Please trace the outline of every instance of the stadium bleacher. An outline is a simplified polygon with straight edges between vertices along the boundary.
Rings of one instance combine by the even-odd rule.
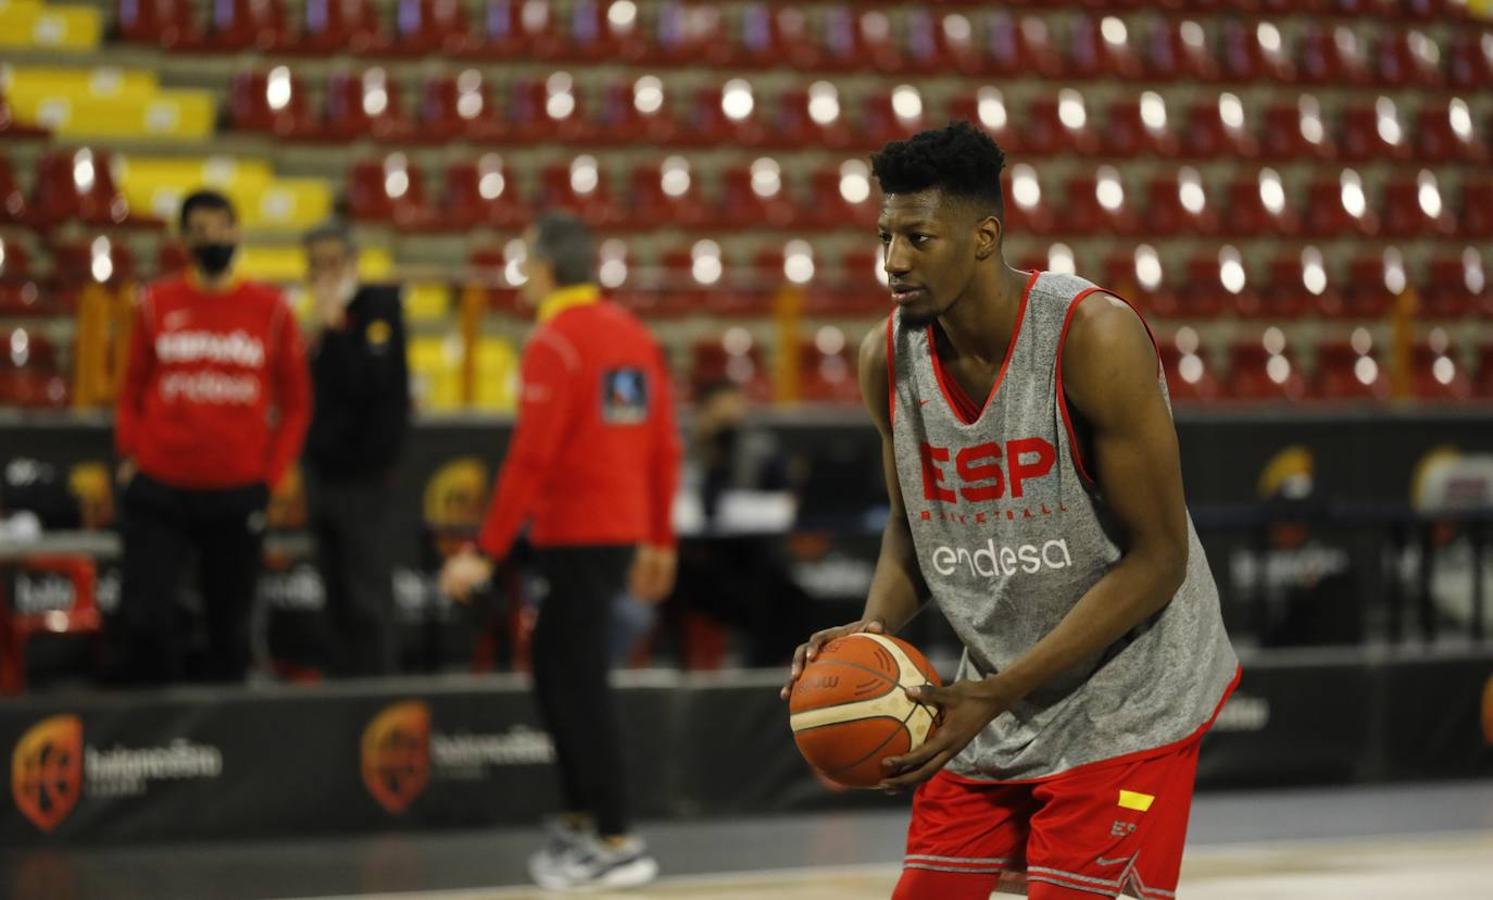
[[[477,368],[509,365],[514,266],[490,266],[538,206],[573,207],[615,243],[612,288],[627,303],[659,319],[683,375],[693,366],[692,340],[723,335],[713,316],[767,320],[782,288],[803,294],[805,347],[832,324],[852,343],[882,316],[886,300],[865,257],[877,208],[865,156],[882,143],[961,115],[989,130],[1008,150],[1008,259],[1049,262],[1056,244],[1076,269],[1135,297],[1166,342],[1184,325],[1199,337],[1208,377],[1239,376],[1222,396],[1238,402],[1383,398],[1384,391],[1340,378],[1351,336],[1364,327],[1384,341],[1401,297],[1413,300],[1417,346],[1444,335],[1441,350],[1412,353],[1411,391],[1429,402],[1489,398],[1476,322],[1493,312],[1482,263],[1493,250],[1493,183],[1486,171],[1493,134],[1493,28],[1458,3],[1435,0],[1227,0],[1158,6],[1118,0],[1007,4],[998,11],[959,1],[912,5],[635,2],[240,0],[209,5],[169,0],[73,5],[7,0],[0,7],[0,229],[9,262],[0,271],[0,319],[71,317],[84,281],[121,289],[180,264],[167,225],[186,190],[210,184],[236,200],[252,240],[243,271],[294,286],[297,235],[335,211],[350,216],[384,272],[421,284],[420,343],[410,355],[429,385],[450,384],[446,362],[461,294],[478,283],[493,316],[486,326]],[[824,388],[819,364],[833,354],[802,356],[799,395],[808,402],[854,402],[854,391]],[[476,401],[472,394],[437,387],[420,396],[433,409]],[[1262,352],[1259,337],[1273,327],[1286,338],[1286,353]],[[788,253],[811,262],[800,280],[783,272]],[[1443,358],[1455,368],[1449,382],[1428,374]],[[719,251],[702,267],[693,253],[707,241]]]

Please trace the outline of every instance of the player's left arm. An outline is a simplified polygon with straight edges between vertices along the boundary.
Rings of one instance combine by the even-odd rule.
[[[945,718],[938,733],[917,751],[889,761],[889,771],[901,773],[885,782],[888,788],[909,787],[932,776],[998,715],[1061,672],[1094,657],[1170,603],[1184,579],[1188,560],[1189,537],[1176,432],[1157,380],[1157,356],[1143,323],[1124,303],[1098,293],[1085,299],[1075,313],[1063,355],[1062,374],[1069,409],[1091,427],[1091,456],[1087,462],[1105,506],[1118,528],[1122,557],[1087,593],[1058,625],[1012,665],[983,680],[915,691],[914,698],[939,705]]]

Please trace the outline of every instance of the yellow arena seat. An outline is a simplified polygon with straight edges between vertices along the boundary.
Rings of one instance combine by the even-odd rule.
[[[413,337],[409,342],[407,351],[409,364],[412,394],[419,409],[427,411],[448,411],[460,408],[460,344],[454,335],[447,337],[426,335]]]
[[[0,66],[0,85],[13,101],[19,98],[61,96],[78,98],[87,97],[106,99],[146,99],[156,94],[160,89],[157,77],[153,71],[112,67],[72,68],[49,66],[6,66]]]
[[[291,178],[277,179],[267,163],[259,160],[242,161],[227,157],[197,158],[129,157],[121,157],[117,173],[121,189],[132,208],[150,209],[156,216],[170,220],[185,195],[204,186],[219,189],[234,202],[246,227],[251,230],[301,232],[326,219],[332,208],[332,187],[321,179]]]
[[[0,83],[19,123],[47,128],[62,137],[85,138],[167,137],[202,140],[213,134],[216,107],[211,91],[159,88],[153,73],[105,68],[71,70],[52,67],[6,67],[0,71]]]
[[[235,263],[235,271],[244,277],[281,284],[295,284],[304,280],[305,267],[304,254],[298,245],[267,246],[250,243],[241,248]]]
[[[61,137],[83,139],[165,137],[203,141],[213,134],[215,108],[211,93],[204,91],[166,90],[145,99],[54,96],[10,99],[16,120],[23,124],[47,128]]]
[[[285,285],[300,285],[306,280],[304,251],[298,243],[279,245],[265,245],[249,242],[241,249],[236,261],[235,271],[245,277]],[[370,280],[387,279],[392,271],[392,260],[387,250],[380,248],[366,248],[361,252],[359,266],[361,277]],[[292,302],[301,314],[297,299],[293,297]]]
[[[278,179],[252,191],[243,192],[229,191],[240,211],[245,226],[251,229],[302,231],[328,218],[332,207],[332,188],[321,179],[286,178]]]
[[[518,357],[511,343],[501,338],[493,337],[483,337],[478,340],[474,393],[474,407],[481,410],[499,412],[511,412],[515,409],[518,383]]]
[[[98,47],[102,32],[102,18],[99,10],[91,7],[71,5],[52,6],[26,0],[0,0],[0,48],[29,48],[83,50],[91,50]]]
[[[461,346],[458,338],[452,334],[444,336],[420,335],[411,339],[408,350],[413,393],[420,408],[429,411],[455,410],[461,408]],[[498,337],[482,337],[477,344],[473,408],[491,412],[510,412],[514,409],[517,393],[517,355],[510,342]]]
[[[447,285],[439,283],[415,283],[404,286],[403,299],[406,319],[411,322],[433,322],[448,318],[450,306],[450,290]]]
[[[227,157],[195,158],[177,158],[121,156],[116,161],[116,180],[131,208],[148,210],[157,217],[167,220],[173,219],[182,199],[192,191],[205,186],[217,189],[230,196],[240,206],[243,199],[261,196],[272,184],[274,177],[268,163],[258,160],[237,160]]]

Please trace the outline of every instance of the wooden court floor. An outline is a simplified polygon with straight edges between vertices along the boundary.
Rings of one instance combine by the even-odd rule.
[[[1190,853],[1178,892],[1179,900],[1403,900],[1414,896],[1444,900],[1487,900],[1493,896],[1493,832],[1409,837],[1379,837],[1349,841],[1306,841],[1198,848]],[[639,891],[587,894],[592,897],[624,900],[886,900],[898,876],[893,866],[753,872],[665,879],[654,887]],[[363,896],[360,900],[551,900],[556,894],[522,888]]]

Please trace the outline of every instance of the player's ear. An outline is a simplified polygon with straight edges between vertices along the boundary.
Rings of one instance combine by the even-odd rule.
[[[997,253],[1003,232],[1003,226],[999,219],[993,216],[986,216],[976,224],[975,245],[977,259],[984,260]]]

